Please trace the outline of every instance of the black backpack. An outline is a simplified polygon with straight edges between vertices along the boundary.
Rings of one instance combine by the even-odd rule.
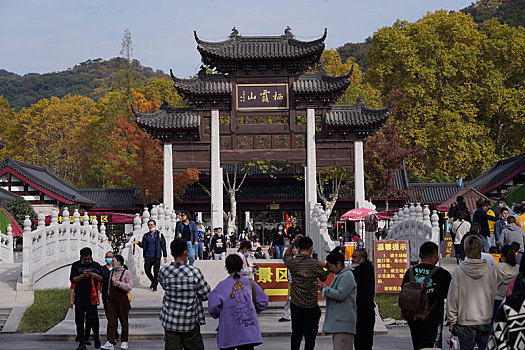
[[[424,320],[427,318],[435,304],[429,305],[426,285],[435,272],[440,268],[435,266],[421,283],[415,280],[414,271],[413,267],[409,269],[409,273],[410,281],[404,284],[399,295],[399,305],[401,309],[401,314],[404,319],[408,321]]]

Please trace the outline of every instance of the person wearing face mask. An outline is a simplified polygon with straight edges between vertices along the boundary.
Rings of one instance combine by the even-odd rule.
[[[248,260],[252,246],[250,242],[249,241],[245,241],[241,243],[237,253],[236,254],[242,259],[243,263],[243,269],[240,271],[241,275],[253,280],[254,276],[258,271],[258,267],[255,265],[250,264]]]
[[[133,288],[133,277],[131,273],[124,264],[124,258],[120,255],[115,255],[113,259],[113,269],[110,274],[108,289],[108,313],[107,336],[107,343],[101,348],[107,350],[113,350],[116,343],[114,336],[118,318],[122,327],[122,338],[121,349],[128,349],[128,340],[129,328],[128,323],[129,311],[131,307],[128,294]]]
[[[110,279],[110,275],[113,270],[113,264],[114,252],[108,251],[105,255],[105,265],[101,269],[102,276],[103,278],[101,284],[101,294],[103,303],[104,311],[106,317],[108,320],[108,294]],[[115,340],[117,341],[119,340],[118,325],[115,328]]]
[[[80,260],[73,263],[71,267],[70,276],[70,282],[75,285],[74,303],[75,311],[75,321],[77,334],[77,338],[79,343],[77,350],[85,350],[85,333],[84,324],[89,323],[92,329],[94,338],[94,345],[96,349],[100,348],[99,329],[99,322],[97,308],[99,303],[97,287],[98,282],[102,281],[101,266],[92,260],[92,250],[88,247],[80,249]]]
[[[355,281],[357,285],[357,294],[356,298],[357,308],[357,318],[356,331],[354,339],[354,346],[356,350],[371,350],[373,345],[373,340],[375,320],[375,305],[374,301],[375,291],[375,277],[373,265],[368,259],[367,252],[364,248],[358,248],[354,250],[351,259],[351,266]]]
[[[155,220],[151,219],[147,222],[148,226],[149,232],[145,233],[141,242],[133,242],[138,243],[139,247],[143,249],[143,255],[145,263],[145,272],[148,278],[151,282],[150,288],[153,292],[157,291],[158,279],[157,279],[160,267],[160,260],[163,254],[165,264],[167,261],[167,256],[166,241],[164,235],[156,229],[156,224]],[[153,267],[153,275],[151,272]]]
[[[211,251],[213,254],[213,259],[216,260],[223,260],[225,259],[225,255],[226,249],[227,248],[226,243],[227,243],[225,237],[222,232],[222,228],[219,227],[214,230],[215,233],[211,241],[210,247]]]
[[[275,248],[276,252],[276,254],[275,258],[277,259],[281,259],[283,258],[284,246],[284,242],[285,234],[284,229],[282,224],[279,224],[277,231],[274,235],[273,238],[273,244]]]
[[[319,283],[319,287],[322,291],[323,297],[326,298],[326,311],[323,332],[333,335],[333,349],[342,350],[352,350],[356,331],[357,311],[356,304],[357,286],[352,272],[350,267],[345,267],[345,255],[341,247],[337,247],[326,257],[326,267],[336,276],[329,287],[322,283]]]

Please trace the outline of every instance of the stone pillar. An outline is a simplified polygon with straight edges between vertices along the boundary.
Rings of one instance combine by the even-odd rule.
[[[355,197],[355,208],[359,208],[364,207],[365,203],[365,189],[364,170],[363,147],[363,141],[354,141],[354,159]]]
[[[305,182],[305,207],[306,229],[306,234],[309,235],[311,215],[315,205],[317,202],[316,175],[316,155],[315,132],[315,109],[307,109],[307,123],[306,146],[307,156],[306,154]]]
[[[171,142],[164,144],[164,168],[163,191],[163,201],[165,206],[170,209],[174,209],[173,200],[174,202],[173,179],[173,157],[172,146]]]
[[[212,228],[223,226],[223,176],[222,169],[220,166],[220,147],[219,124],[219,110],[211,110],[211,164],[210,168],[211,178],[211,218]]]

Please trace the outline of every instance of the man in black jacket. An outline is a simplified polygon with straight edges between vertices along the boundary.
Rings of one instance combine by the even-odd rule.
[[[163,234],[156,229],[156,221],[151,219],[148,223],[149,232],[145,233],[141,242],[138,242],[139,247],[143,248],[143,254],[145,261],[145,273],[151,282],[150,289],[157,291],[158,282],[157,278],[160,267],[160,260],[163,255],[164,257],[164,262],[167,263],[167,255],[166,242]],[[153,274],[150,272],[153,266]]]
[[[499,220],[494,216],[488,215],[487,212],[491,205],[490,201],[481,199],[476,202],[477,208],[473,215],[473,222],[480,224],[481,228],[481,237],[483,244],[484,252],[488,254],[489,245],[488,238],[490,235],[490,231],[488,223],[489,220],[495,222]]]
[[[357,316],[356,333],[354,339],[354,348],[357,350],[371,350],[373,345],[373,340],[375,320],[375,305],[374,301],[375,289],[375,277],[373,265],[368,259],[366,250],[362,248],[356,248],[352,255],[352,262],[354,278],[356,282],[357,286],[356,305],[357,303]]]
[[[98,295],[97,287],[99,282],[103,279],[100,265],[92,260],[92,250],[88,247],[80,249],[80,260],[73,263],[71,267],[70,276],[70,282],[75,285],[75,294],[74,298],[75,312],[75,321],[77,334],[77,338],[79,343],[77,350],[86,350],[84,328],[85,321],[90,324],[93,331],[94,344],[97,349],[101,346],[99,335],[99,322],[97,308],[97,304],[98,300],[92,300],[92,294]]]

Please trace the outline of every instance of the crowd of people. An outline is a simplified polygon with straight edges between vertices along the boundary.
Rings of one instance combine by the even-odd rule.
[[[165,328],[165,349],[204,349],[200,328],[205,322],[204,301],[208,300],[208,312],[211,317],[220,319],[217,331],[217,345],[219,349],[252,349],[262,342],[257,315],[268,306],[268,295],[253,281],[259,267],[251,263],[249,257],[253,247],[249,239],[241,242],[237,252],[226,257],[215,257],[224,261],[228,276],[212,290],[200,270],[191,263],[190,256],[194,250],[194,242],[178,237],[170,243],[170,251],[174,262],[159,269],[161,258],[167,259],[166,239],[157,229],[154,220],[148,222],[149,231],[136,244],[142,248],[147,269],[146,273],[151,281],[150,289],[155,290],[159,284],[165,292],[160,315],[161,324]],[[292,329],[291,349],[299,349],[304,337],[305,349],[314,349],[321,314],[317,293],[321,291],[327,302],[323,332],[333,335],[334,349],[353,349],[368,349],[372,348],[374,321],[374,272],[365,250],[357,248],[354,252],[351,265],[346,264],[343,249],[339,247],[330,253],[324,263],[312,258],[313,246],[312,239],[298,232],[282,255],[290,277],[290,296],[289,303]],[[89,247],[80,250],[80,260],[72,265],[70,278],[72,289],[70,306],[75,308],[75,315],[78,349],[83,350],[90,344],[89,337],[92,332],[95,347],[110,350],[120,341],[122,350],[128,348],[129,325],[128,321],[133,283],[131,272],[127,268],[121,255],[107,252],[104,267],[93,261]],[[97,310],[100,300],[101,292],[107,323],[107,342],[101,346],[99,334],[99,322]],[[222,234],[219,230],[212,240],[214,246],[219,245]],[[324,284],[331,272],[336,276],[330,286]],[[181,226],[180,235],[191,235],[191,225],[188,230]],[[120,322],[121,334],[117,331]]]
[[[414,349],[441,347],[444,315],[452,336],[457,336],[461,350],[480,349],[519,349],[524,347],[525,331],[521,326],[525,318],[521,307],[525,307],[525,259],[522,258],[525,240],[525,204],[519,205],[510,210],[502,197],[498,202],[498,208],[490,214],[491,203],[482,199],[477,201],[475,211],[470,214],[462,197],[459,197],[449,212],[451,228],[458,266],[452,275],[444,269],[436,266],[439,260],[439,249],[436,243],[426,242],[420,248],[421,263],[409,269],[405,274],[400,295],[400,306],[408,321]],[[404,305],[403,300],[414,294],[413,282],[417,282],[426,289],[428,312],[424,317],[417,317],[412,313],[407,312],[410,307]],[[500,258],[497,264],[494,258],[496,251]],[[454,343],[454,338],[450,337],[449,342]]]
[[[407,319],[414,349],[441,347],[444,324],[458,338],[461,350],[518,348],[525,337],[525,331],[519,326],[525,319],[525,313],[520,313],[525,303],[525,261],[522,257],[525,241],[525,205],[510,210],[503,201],[493,215],[488,214],[490,203],[480,200],[475,211],[469,214],[463,199],[459,197],[449,215],[458,264],[453,274],[438,266],[439,246],[432,242],[422,243],[419,253],[421,263],[408,269],[403,278],[399,304],[403,315]],[[217,345],[219,349],[251,349],[262,343],[257,315],[268,306],[268,295],[253,281],[258,268],[250,259],[255,248],[255,258],[263,257],[260,244],[247,232],[241,233],[237,252],[229,255],[227,249],[234,247],[219,227],[211,231],[192,221],[188,213],[183,213],[169,250],[175,262],[160,268],[161,259],[168,260],[167,241],[152,219],[148,223],[148,230],[136,244],[142,248],[146,273],[151,282],[150,289],[156,291],[159,284],[165,292],[160,318],[165,331],[166,349],[204,349],[200,328],[205,322],[203,302],[208,300],[208,312],[211,317],[218,318]],[[356,247],[350,261],[346,261],[343,247],[336,247],[323,262],[313,258],[313,243],[311,238],[303,235],[295,224],[286,230],[279,225],[272,240],[276,258],[281,257],[287,268],[289,291],[284,315],[279,321],[291,321],[291,350],[299,349],[304,338],[304,349],[314,349],[321,315],[318,299],[319,291],[326,300],[325,317],[322,332],[332,335],[333,349],[372,349],[375,318],[375,273],[365,249]],[[90,248],[80,250],[80,260],[72,264],[70,279],[72,286],[70,306],[75,308],[78,349],[84,349],[92,333],[95,348],[112,349],[119,340],[123,349],[128,348],[128,324],[133,278],[121,255],[107,252],[104,267],[93,261]],[[212,290],[198,268],[193,265],[195,260],[206,257],[224,261],[228,276]],[[413,303],[419,309],[407,310],[403,301],[410,286],[424,287],[425,303]],[[107,341],[101,346],[97,308],[101,295],[107,321]],[[497,251],[502,256],[497,264],[492,254]],[[335,275],[330,285],[326,282],[330,274]],[[121,334],[116,331],[120,322]]]

